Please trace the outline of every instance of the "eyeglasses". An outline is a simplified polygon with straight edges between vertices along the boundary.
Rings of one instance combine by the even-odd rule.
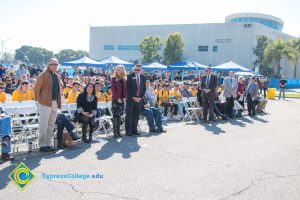
[[[48,65],[57,66],[59,65],[55,63],[51,63]]]

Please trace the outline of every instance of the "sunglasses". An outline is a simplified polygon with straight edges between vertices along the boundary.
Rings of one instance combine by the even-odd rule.
[[[6,89],[4,87],[0,87],[0,89]]]
[[[48,65],[57,66],[59,65],[55,63],[51,63]]]

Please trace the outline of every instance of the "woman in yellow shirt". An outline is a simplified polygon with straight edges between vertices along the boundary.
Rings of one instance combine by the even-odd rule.
[[[6,98],[6,93],[4,92],[5,90],[6,84],[2,82],[0,82],[0,102],[3,103],[6,101],[7,97]]]
[[[28,81],[24,81],[20,84],[22,85],[12,93],[12,101],[17,101],[21,102],[23,101],[34,100],[33,96],[32,95],[29,91],[29,83]]]

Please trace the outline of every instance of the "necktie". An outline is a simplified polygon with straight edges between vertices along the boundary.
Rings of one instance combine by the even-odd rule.
[[[251,89],[252,85],[252,82],[249,86],[247,93],[249,93]]]
[[[210,75],[208,75],[206,81],[206,88],[209,88],[210,79]]]
[[[136,78],[137,80],[137,95],[139,98],[140,92],[140,81],[139,76],[138,74]]]

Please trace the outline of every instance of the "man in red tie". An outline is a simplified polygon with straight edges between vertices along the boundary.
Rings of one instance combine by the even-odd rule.
[[[125,121],[126,135],[129,136],[137,136],[141,134],[139,133],[138,132],[137,127],[140,113],[141,109],[141,100],[145,94],[146,90],[146,77],[142,74],[141,73],[141,65],[137,64],[134,69],[134,73],[129,74],[127,77],[127,90],[126,111],[126,116]]]

